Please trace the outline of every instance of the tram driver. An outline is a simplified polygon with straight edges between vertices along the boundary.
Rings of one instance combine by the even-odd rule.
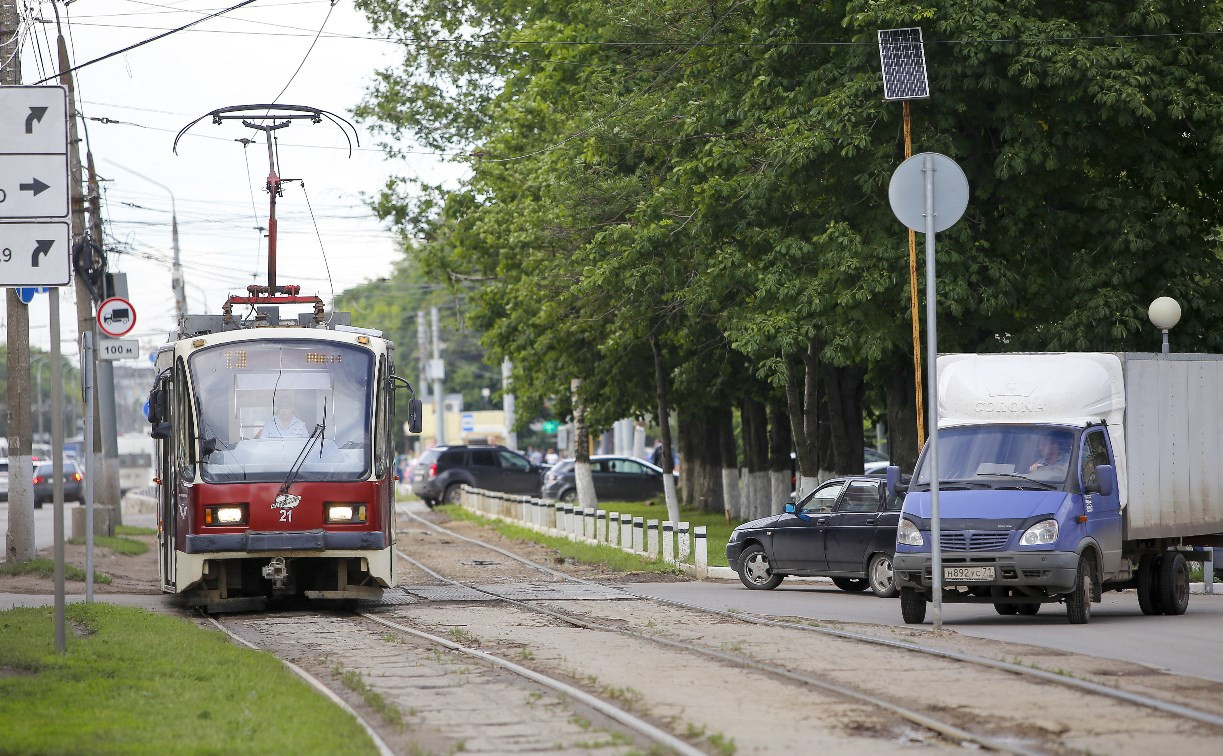
[[[305,423],[295,415],[296,403],[292,393],[286,392],[278,392],[273,397],[274,412],[273,417],[265,423],[262,429],[256,434],[255,438],[267,439],[272,438],[287,438],[298,437],[303,438],[309,435]]]

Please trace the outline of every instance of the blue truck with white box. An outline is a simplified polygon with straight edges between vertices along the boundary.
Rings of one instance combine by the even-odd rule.
[[[1134,588],[1143,614],[1183,615],[1189,601],[1189,562],[1208,560],[1211,547],[1223,546],[1223,355],[1120,353],[947,354],[938,358],[938,476],[943,602],[991,602],[1000,614],[1036,614],[1044,603],[1063,602],[1071,624],[1086,624],[1103,591]],[[894,566],[904,622],[921,624],[933,595],[931,536],[931,454],[927,443],[911,479],[898,528]],[[896,486],[900,470],[889,468],[889,486]]]

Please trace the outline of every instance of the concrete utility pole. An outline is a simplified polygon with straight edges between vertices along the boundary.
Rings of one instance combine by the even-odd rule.
[[[8,388],[9,480],[6,560],[10,562],[29,561],[35,557],[31,447],[32,431],[30,389],[29,317],[26,305],[20,301],[16,287],[7,290],[7,372]],[[21,84],[19,47],[20,19],[16,0],[0,0],[0,85],[17,85]]]
[[[508,358],[503,360],[501,367],[503,386],[503,410],[506,428],[506,444],[508,448],[518,450],[517,437],[514,427],[516,421],[515,414],[515,399],[511,389],[512,362]]]
[[[431,307],[432,331],[432,359],[430,369],[433,385],[433,399],[436,427],[436,439],[438,445],[446,444],[443,394],[444,364],[441,358],[440,325],[439,311],[437,307]]]
[[[417,389],[422,398],[431,391],[428,382],[429,344],[428,327],[424,310],[417,310],[417,342],[419,377]]]
[[[95,369],[97,398],[100,413],[102,452],[102,472],[101,503],[111,508],[111,522],[116,525],[122,525],[120,493],[120,474],[117,444],[117,430],[113,373],[113,362],[108,360],[97,364]],[[90,230],[91,236],[99,248],[104,244],[100,206],[100,193],[92,154],[87,152]],[[107,274],[107,279],[114,282],[112,291],[106,294],[127,298],[126,274]],[[90,323],[94,334],[94,345],[99,343],[97,324],[95,320]]]

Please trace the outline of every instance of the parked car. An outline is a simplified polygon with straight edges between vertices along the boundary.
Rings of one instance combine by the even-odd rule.
[[[533,465],[521,454],[502,446],[453,445],[435,447],[423,453],[414,467],[411,476],[412,491],[430,507],[443,503],[458,503],[461,485],[501,492],[536,495],[540,489],[541,468]]]
[[[883,480],[875,477],[854,476],[827,481],[796,504],[787,504],[785,513],[742,524],[733,531],[726,548],[727,561],[738,573],[743,584],[750,589],[774,589],[787,575],[831,577],[835,585],[846,591],[862,591],[870,588],[877,596],[889,598],[897,595],[892,564],[895,550],[896,532],[904,494],[889,495]]]
[[[34,508],[41,508],[43,503],[53,501],[54,470],[54,462],[44,460],[36,466],[33,476]],[[83,472],[74,460],[64,460],[62,469],[64,497],[64,501],[83,501]]]
[[[613,455],[597,455],[590,458],[596,496],[602,501],[644,501],[663,495],[663,471],[657,466],[632,457]],[[570,502],[577,499],[575,464],[574,459],[564,459],[545,472],[541,494],[542,498]]]

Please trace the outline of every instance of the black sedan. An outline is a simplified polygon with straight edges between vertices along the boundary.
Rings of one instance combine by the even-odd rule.
[[[878,596],[888,598],[897,596],[892,570],[896,533],[903,496],[890,496],[881,478],[859,476],[829,480],[796,504],[787,504],[785,513],[743,524],[734,530],[726,548],[728,562],[738,573],[743,584],[750,589],[774,589],[787,575],[831,577],[835,585],[845,591],[862,591],[869,588]]]
[[[615,455],[597,455],[590,458],[591,469],[597,498],[602,501],[643,501],[663,496],[663,481],[661,469],[651,464],[635,458]],[[576,501],[577,495],[574,459],[565,459],[557,463],[545,473],[541,493],[542,498],[569,502]]]

